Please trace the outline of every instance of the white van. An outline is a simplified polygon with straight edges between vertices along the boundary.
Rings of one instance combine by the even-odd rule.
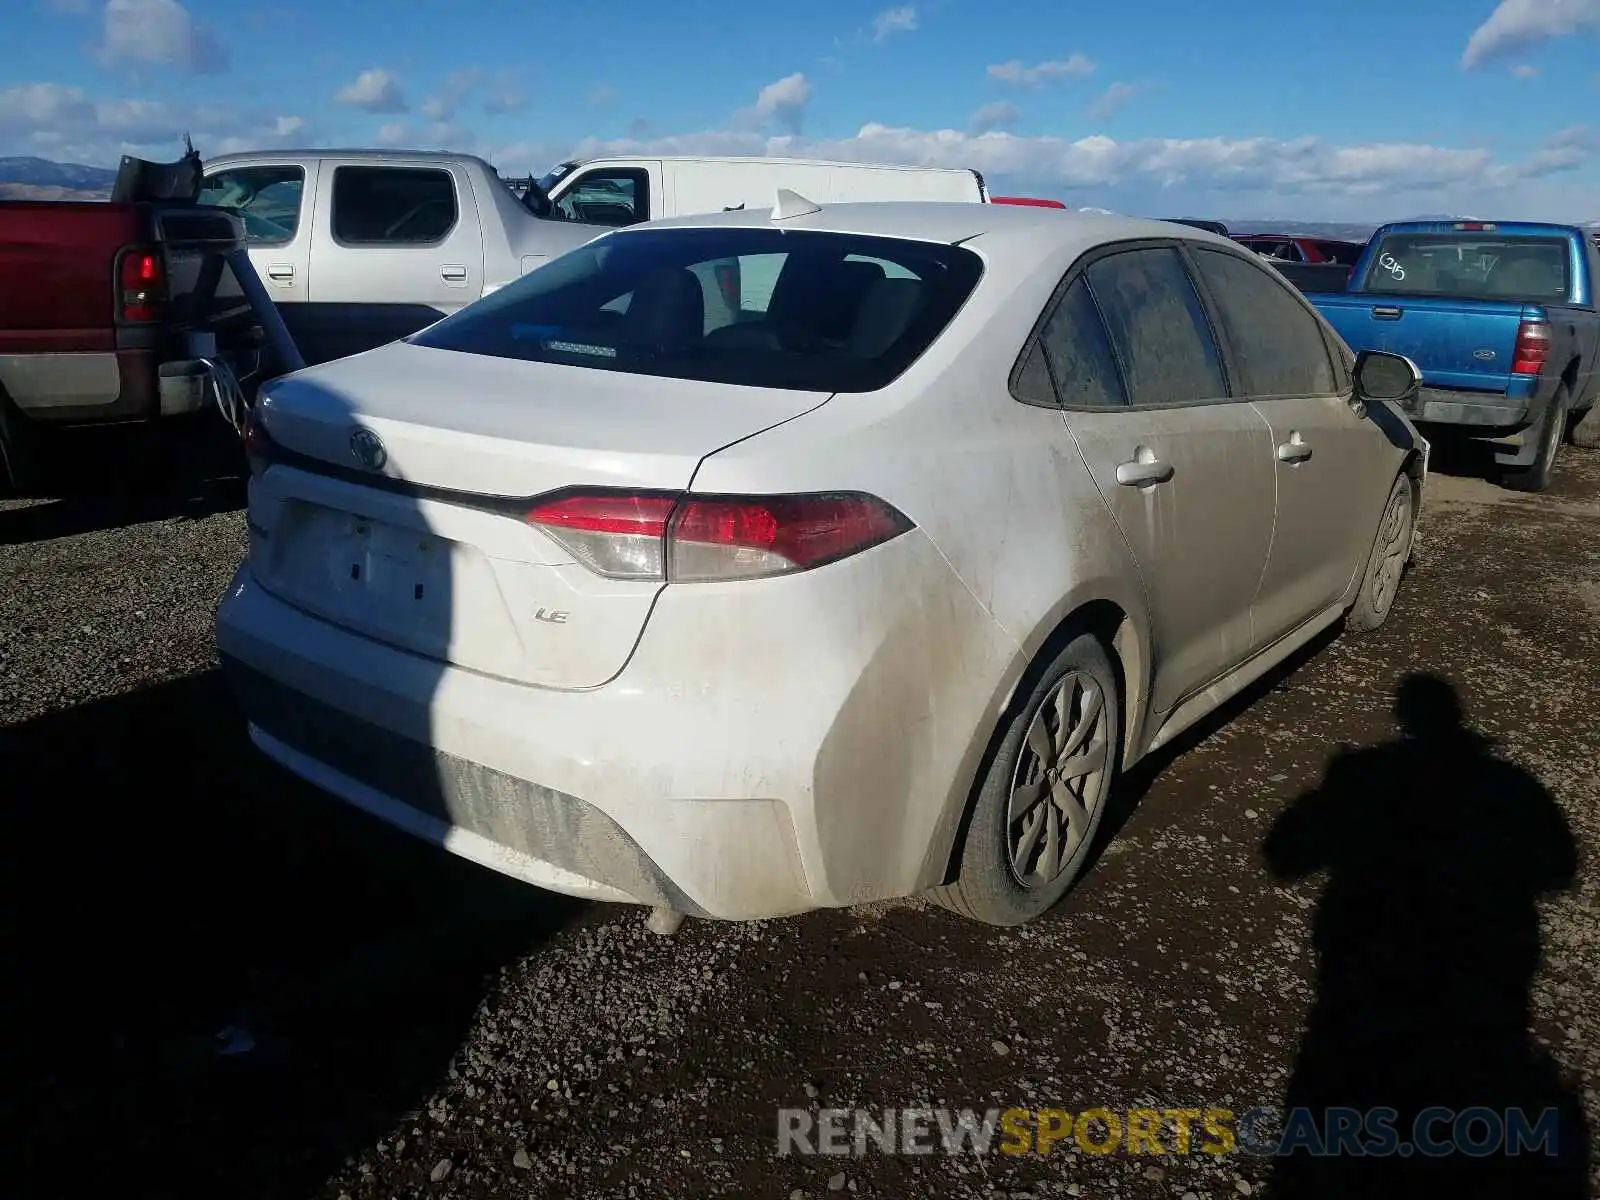
[[[986,184],[977,170],[901,166],[768,157],[621,157],[562,163],[535,183],[526,200],[538,215],[584,223],[617,227],[665,217],[771,206],[776,189],[787,188],[819,204],[870,201],[942,201],[984,203],[990,201]]]

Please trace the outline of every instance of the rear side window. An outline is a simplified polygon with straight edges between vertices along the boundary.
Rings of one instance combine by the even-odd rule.
[[[1320,324],[1270,272],[1234,254],[1194,247],[1201,276],[1219,312],[1236,361],[1243,392],[1252,398],[1330,394],[1338,390]]]
[[[1227,399],[1227,388],[1218,351],[1203,307],[1177,251],[1165,246],[1120,252],[1094,262],[1085,273],[1124,372],[1130,402],[1135,405],[1177,405]]]
[[[940,243],[758,228],[638,230],[612,234],[559,258],[410,338],[414,344],[490,356],[631,373],[798,390],[864,392],[884,387],[916,360],[943,332],[982,276],[982,262],[972,251]]]
[[[380,166],[340,166],[334,171],[331,221],[335,240],[350,246],[384,246],[431,245],[443,240],[455,226],[459,216],[454,180],[449,172],[441,169]]]
[[[1060,403],[1069,408],[1102,407],[1123,407],[1127,401],[1115,358],[1099,311],[1084,279],[1080,277],[1068,289],[1044,326],[1040,340]]]
[[[1569,289],[1568,246],[1564,238],[1520,237],[1466,231],[1435,233],[1388,233],[1374,248],[1363,282],[1363,290],[1382,293],[1548,302],[1565,298]]]
[[[233,209],[244,222],[247,243],[254,245],[281,245],[292,241],[297,230],[305,181],[304,169],[294,164],[240,168],[222,171],[206,178],[197,200],[199,204]]]

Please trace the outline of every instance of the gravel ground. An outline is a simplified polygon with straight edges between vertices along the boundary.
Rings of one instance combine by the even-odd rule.
[[[1592,864],[1600,756],[1600,455],[1570,452],[1552,494],[1527,498],[1498,490],[1463,468],[1432,483],[1418,562],[1389,624],[1377,636],[1324,641],[1125,783],[1109,823],[1117,830],[1085,882],[1051,916],[1021,931],[991,932],[914,901],[742,926],[689,921],[674,939],[649,935],[638,910],[581,905],[491,877],[312,794],[254,757],[214,667],[211,612],[245,544],[239,481],[221,476],[132,500],[120,489],[70,502],[0,503],[0,750],[9,833],[0,847],[0,947],[13,982],[0,1123],[14,1148],[3,1162],[12,1194],[147,1194],[245,1197],[1151,1196],[1323,1195],[1312,1181],[1271,1180],[1268,1161],[1239,1154],[1092,1155],[1063,1142],[1048,1156],[775,1157],[778,1107],[1232,1108],[1332,1101],[1567,1105],[1563,1159],[1587,1172],[1577,1109],[1600,1110],[1600,874]],[[1504,746],[1398,750],[1390,713],[1402,674],[1429,671],[1454,685],[1472,725]],[[1458,1159],[1428,1167],[1453,1195],[1571,1195],[1525,1159],[1509,1177]],[[241,1019],[258,1035],[254,1053],[218,1056],[213,1032]],[[1320,785],[1340,742],[1368,749],[1339,759],[1319,801],[1295,801]],[[1386,1195],[1375,1176],[1346,1195]]]

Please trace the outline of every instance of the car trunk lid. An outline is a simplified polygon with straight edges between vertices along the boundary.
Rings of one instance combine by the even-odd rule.
[[[601,685],[621,670],[640,635],[661,582],[606,579],[581,566],[555,539],[523,520],[530,498],[575,486],[675,492],[687,489],[705,456],[827,402],[829,393],[742,387],[484,357],[399,343],[280,379],[264,392],[259,422],[272,443],[271,463],[251,487],[251,571],[268,591],[333,623],[401,648],[521,683],[576,689]]]

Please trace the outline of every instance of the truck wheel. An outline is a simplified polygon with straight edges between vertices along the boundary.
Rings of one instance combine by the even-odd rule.
[[[1346,627],[1356,632],[1371,632],[1382,626],[1390,612],[1414,544],[1416,511],[1410,477],[1402,472],[1392,485],[1356,599],[1346,617]]]
[[[1547,489],[1552,479],[1557,458],[1566,434],[1567,416],[1571,403],[1568,385],[1561,383],[1552,399],[1538,428],[1538,442],[1533,461],[1529,466],[1506,471],[1501,474],[1501,484],[1509,489],[1527,492],[1541,492]]]
[[[1597,400],[1585,413],[1579,414],[1579,418],[1570,430],[1569,439],[1573,445],[1588,449],[1600,448],[1600,400]]]
[[[1018,926],[1044,913],[1063,897],[1083,870],[1101,823],[1119,762],[1121,701],[1116,672],[1104,648],[1093,635],[1079,634],[1054,657],[1025,700],[1001,724],[997,746],[980,781],[961,849],[956,881],[931,891],[929,898],[952,911],[989,925]]]

